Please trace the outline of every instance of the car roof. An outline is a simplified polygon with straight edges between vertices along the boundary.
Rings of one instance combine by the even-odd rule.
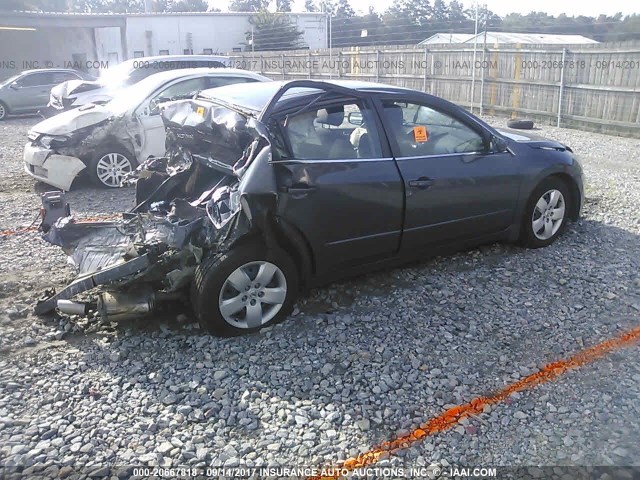
[[[199,97],[222,100],[227,103],[236,105],[248,110],[261,111],[281,87],[292,81],[273,81],[260,84],[252,84],[250,88],[245,85],[238,84],[219,87],[202,91]],[[387,93],[417,92],[414,90],[378,83],[353,80],[323,80],[315,83],[325,83],[358,91],[380,92]],[[297,87],[291,89],[283,96],[284,100],[298,96],[310,95],[318,92],[318,89]]]
[[[153,79],[159,83],[163,83],[171,80],[194,75],[203,75],[205,74],[215,76],[229,76],[246,77],[259,79],[270,80],[265,77],[253,72],[245,70],[222,67],[198,67],[194,68],[176,69],[163,71],[150,75],[147,79]]]
[[[212,61],[227,60],[231,57],[220,55],[213,55],[165,55],[142,57],[135,58],[126,60],[122,63],[144,62],[153,61]]]
[[[44,68],[40,69],[35,69],[25,70],[19,73],[22,74],[38,73],[57,72],[70,72],[83,74],[84,72],[78,71],[80,70],[65,68]]]

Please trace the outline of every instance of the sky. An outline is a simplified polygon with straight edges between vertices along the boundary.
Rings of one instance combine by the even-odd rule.
[[[500,16],[504,16],[509,13],[516,13],[527,14],[533,10],[540,11],[556,16],[562,13],[572,16],[584,15],[589,16],[596,16],[602,13],[609,15],[621,12],[625,15],[635,13],[640,13],[640,6],[636,0],[609,0],[605,1],[583,0],[535,0],[535,2],[507,0],[478,0],[480,5],[486,4],[489,9]],[[381,13],[392,4],[394,0],[349,0],[352,7],[359,13],[366,13],[371,4],[376,10]],[[228,0],[209,0],[210,5],[219,8],[223,11],[227,10]],[[294,11],[304,11],[304,0],[294,0]],[[464,6],[471,9],[474,5],[474,0],[463,0]]]

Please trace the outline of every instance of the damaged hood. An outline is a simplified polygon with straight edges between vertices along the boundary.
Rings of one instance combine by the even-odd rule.
[[[41,134],[54,135],[67,135],[79,129],[100,123],[114,116],[114,112],[106,106],[90,104],[78,108],[58,114],[35,125],[30,131]]]
[[[89,81],[76,79],[78,80],[69,80],[55,86],[51,89],[51,94],[58,98],[65,98],[71,95],[101,88],[104,86],[98,81]]]

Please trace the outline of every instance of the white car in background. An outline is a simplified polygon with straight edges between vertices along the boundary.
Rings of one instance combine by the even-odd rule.
[[[60,114],[36,124],[28,133],[28,142],[24,149],[25,171],[35,179],[63,190],[69,190],[74,179],[82,172],[86,172],[94,183],[102,187],[119,187],[124,176],[147,158],[164,156],[165,150],[165,130],[158,105],[163,102],[192,96],[203,90],[231,84],[270,81],[266,77],[244,70],[225,68],[197,68],[167,71],[155,74],[121,91],[115,98],[104,105],[89,104]]]
[[[65,81],[50,89],[48,109],[44,109],[40,112],[46,117],[90,103],[103,104],[111,100],[122,89],[133,85],[154,74],[177,69],[196,68],[219,68],[228,66],[230,62],[229,57],[209,55],[162,55],[164,56],[143,57],[127,60],[103,71],[98,79],[90,81],[90,79]]]

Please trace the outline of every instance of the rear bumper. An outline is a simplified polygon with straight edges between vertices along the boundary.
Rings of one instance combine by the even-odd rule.
[[[62,98],[55,96],[51,93],[47,107],[54,111],[60,112],[71,109],[71,105],[75,99],[73,98],[62,97]]]

